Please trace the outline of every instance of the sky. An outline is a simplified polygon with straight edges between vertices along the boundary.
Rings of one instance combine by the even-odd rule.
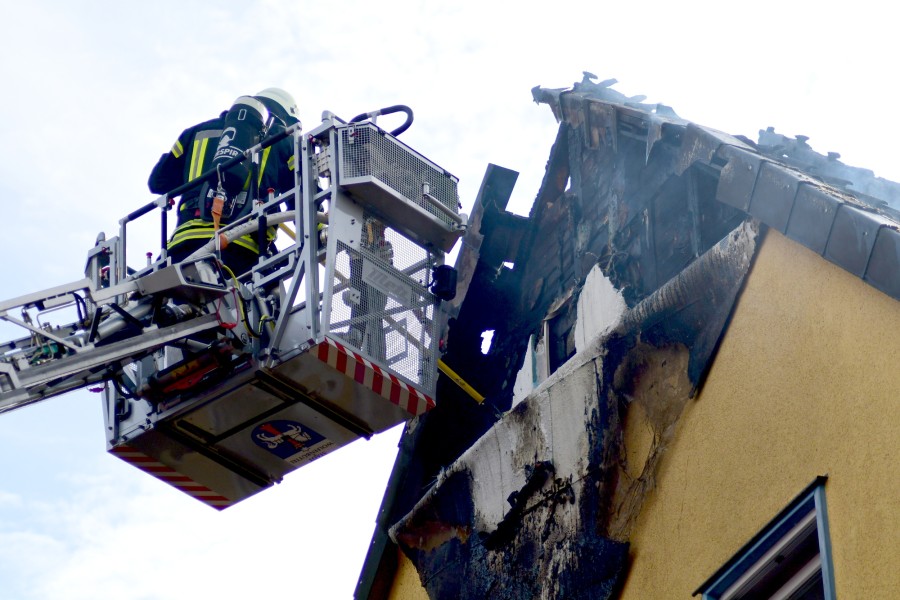
[[[153,199],[145,184],[151,168],[184,128],[217,115],[238,96],[276,85],[296,95],[305,129],[317,125],[325,109],[345,118],[384,106],[406,103],[415,111],[415,123],[400,139],[457,176],[464,210],[469,212],[489,162],[521,172],[510,209],[526,216],[538,190],[557,127],[549,108],[532,102],[531,87],[566,88],[588,72],[620,81],[614,89],[671,106],[684,119],[754,139],[768,125],[786,135],[806,135],[817,152],[840,152],[842,161],[900,181],[896,147],[900,126],[891,109],[899,87],[892,75],[898,48],[894,15],[876,2],[656,2],[455,3],[276,0],[160,0],[144,3],[103,0],[0,0],[0,207],[0,300],[80,279],[88,251],[100,230],[115,236],[120,217]],[[350,445],[287,476],[283,483],[219,513],[106,454],[100,398],[81,390],[0,416],[0,598],[7,600],[177,600],[209,596],[227,600],[277,593],[282,598],[350,598],[357,582],[396,451],[400,428]],[[150,226],[128,233],[131,265],[158,248],[158,232]],[[20,335],[0,327],[4,339]]]

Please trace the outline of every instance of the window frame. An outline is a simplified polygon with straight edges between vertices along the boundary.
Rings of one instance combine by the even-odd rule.
[[[828,476],[820,476],[814,481],[758,533],[695,591],[693,595],[702,594],[702,600],[718,600],[737,582],[749,574],[758,572],[763,565],[770,564],[770,560],[763,560],[774,556],[778,549],[802,538],[808,527],[807,521],[813,514],[816,531],[825,600],[836,600],[831,546],[824,487]]]

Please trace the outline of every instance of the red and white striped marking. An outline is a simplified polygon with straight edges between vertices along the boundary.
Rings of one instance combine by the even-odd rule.
[[[202,485],[172,468],[128,445],[120,445],[109,450],[109,452],[130,464],[162,481],[218,510],[226,508],[232,505],[233,501]]]
[[[327,337],[324,342],[320,343],[316,350],[316,356],[328,365],[415,416],[434,408],[435,403],[432,398],[410,386],[366,359],[335,341]]]

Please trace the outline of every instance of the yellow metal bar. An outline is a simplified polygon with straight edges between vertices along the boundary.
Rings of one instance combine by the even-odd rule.
[[[440,358],[438,361],[438,366],[439,370],[449,377],[456,384],[479,404],[483,402],[485,398],[473,388],[460,376],[447,365]]]
[[[292,230],[284,223],[280,223],[278,227],[282,231],[286,233],[292,240],[296,241],[296,236],[293,230]]]

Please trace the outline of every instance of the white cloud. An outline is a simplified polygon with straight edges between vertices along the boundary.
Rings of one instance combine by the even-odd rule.
[[[19,507],[22,505],[22,501],[21,497],[17,494],[12,493],[8,492],[0,491],[0,507]]]
[[[67,474],[66,496],[44,496],[25,507],[18,501],[20,527],[0,521],[0,575],[9,574],[0,581],[0,596],[14,600],[96,600],[133,598],[184,600],[202,597],[242,598],[260,592],[270,582],[274,589],[294,585],[296,592],[316,597],[350,597],[372,533],[378,504],[386,485],[400,430],[393,430],[367,441],[359,441],[288,476],[283,484],[219,513],[107,455],[87,459],[82,474]],[[341,577],[328,576],[337,564]]]

